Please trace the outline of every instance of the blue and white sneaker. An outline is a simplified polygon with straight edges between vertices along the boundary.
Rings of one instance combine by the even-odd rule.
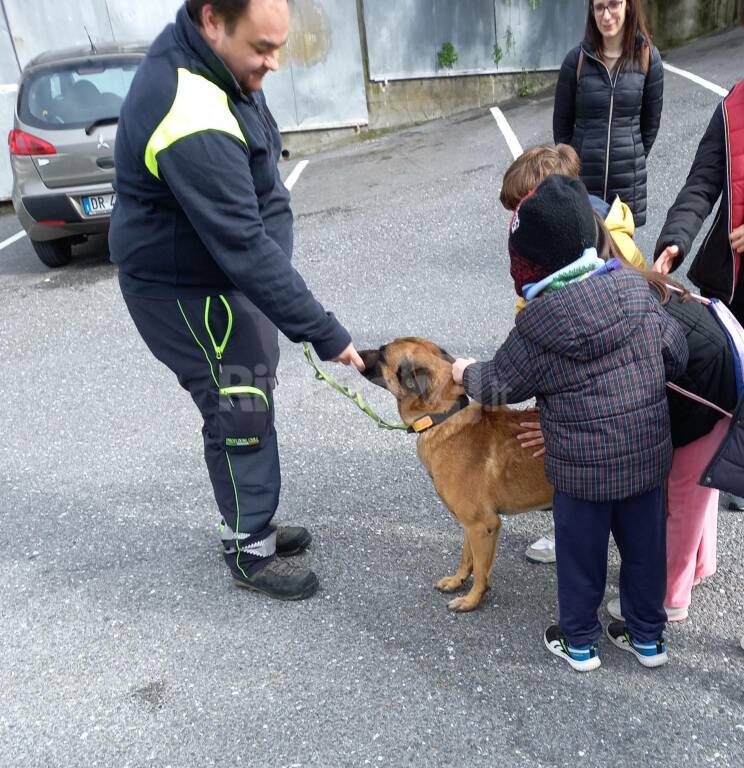
[[[582,672],[592,671],[600,666],[599,647],[597,643],[575,646],[570,644],[558,625],[556,624],[548,627],[544,634],[544,644],[549,651],[560,658],[565,659],[574,670]]]
[[[624,622],[618,621],[609,624],[606,629],[607,636],[618,648],[633,653],[637,659],[644,667],[651,668],[661,666],[668,661],[665,641],[662,635],[653,642],[637,642],[631,637]]]

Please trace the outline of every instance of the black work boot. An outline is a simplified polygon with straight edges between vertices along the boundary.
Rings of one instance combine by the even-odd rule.
[[[312,540],[312,536],[306,528],[292,525],[286,526],[277,526],[276,535],[276,555],[284,557],[291,556],[299,554],[307,549]]]
[[[235,582],[239,586],[261,592],[273,598],[283,600],[301,600],[311,597],[317,590],[319,583],[317,577],[311,570],[293,565],[277,558],[271,558],[267,564],[256,570],[248,571],[246,576],[239,570],[231,569],[231,574]]]

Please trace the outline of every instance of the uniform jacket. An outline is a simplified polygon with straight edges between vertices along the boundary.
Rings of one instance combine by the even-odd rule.
[[[731,231],[744,223],[744,81],[740,81],[716,109],[698,148],[686,182],[669,211],[655,248],[655,258],[669,245],[678,245],[680,252],[673,269],[677,268],[688,254],[703,222],[712,211],[719,197],[720,204],[712,224],[688,272],[690,279],[705,295],[717,297],[730,305],[741,279],[740,255],[734,253],[728,238]]]
[[[117,263],[123,293],[156,298],[200,297],[235,290],[241,290],[291,341],[310,340],[323,360],[337,356],[351,340],[347,331],[317,302],[291,263],[293,243],[290,197],[281,180],[277,165],[281,149],[279,132],[262,93],[244,94],[230,71],[205,42],[182,5],[174,24],[169,24],[155,40],[138,71],[121,111],[115,150],[117,202],[112,217],[109,239],[112,262]]]
[[[648,72],[644,75],[638,54],[633,64],[621,62],[612,75],[594,50],[587,38],[581,44],[569,52],[562,65],[556,89],[553,119],[554,142],[571,144],[579,155],[582,165],[581,177],[590,193],[610,202],[617,196],[628,205],[638,226],[645,224],[647,201],[646,178],[646,159],[654,143],[659,128],[663,99],[663,68],[658,50],[651,45]],[[636,43],[637,55],[647,43],[639,33]],[[580,74],[577,82],[577,67],[582,49],[584,54]]]
[[[619,270],[570,284],[531,302],[517,317],[515,328],[491,361],[472,364],[465,369],[464,382],[467,393],[482,404],[513,403],[536,397],[546,446],[545,474],[558,490],[589,502],[619,500],[647,492],[661,485],[671,465],[672,448],[665,382],[667,378],[677,378],[686,368],[688,353],[684,333],[653,297],[643,276],[629,270]]]

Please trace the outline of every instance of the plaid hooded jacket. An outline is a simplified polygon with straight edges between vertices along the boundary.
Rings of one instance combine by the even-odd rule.
[[[465,368],[464,383],[469,396],[484,404],[518,403],[536,396],[546,448],[545,475],[558,490],[587,501],[616,501],[644,493],[661,485],[671,465],[672,449],[665,383],[684,372],[689,354],[683,330],[661,307],[642,276],[629,270],[619,270],[574,283],[530,302],[516,319],[516,326],[490,362],[476,363]]]

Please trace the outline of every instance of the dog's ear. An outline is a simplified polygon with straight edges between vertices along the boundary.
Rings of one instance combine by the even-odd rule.
[[[440,356],[449,363],[453,363],[455,362],[455,358],[454,358],[445,350],[441,348],[440,349]]]
[[[403,388],[416,394],[421,397],[425,397],[428,392],[430,384],[430,375],[428,369],[424,367],[414,367],[414,363],[408,358],[403,358],[400,363],[398,370],[398,380]]]

